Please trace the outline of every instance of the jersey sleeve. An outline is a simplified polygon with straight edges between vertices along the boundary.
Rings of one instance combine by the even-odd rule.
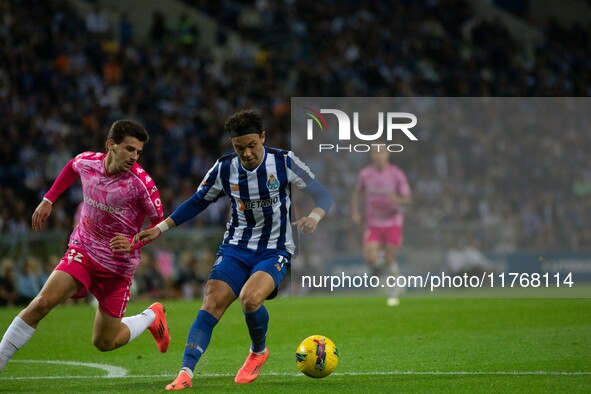
[[[307,165],[303,162],[290,150],[286,156],[286,164],[288,176],[288,181],[299,189],[303,189],[310,185],[315,178],[315,175],[311,171]]]
[[[224,194],[223,183],[221,177],[221,167],[222,163],[220,161],[216,161],[216,163],[212,166],[203,179],[198,188],[196,194],[202,199],[209,202],[209,203],[217,201]]]
[[[312,196],[315,202],[315,206],[321,208],[326,212],[330,209],[333,200],[332,195],[328,189],[316,179],[314,175],[306,164],[297,157],[293,152],[289,151],[286,157],[286,166],[288,170],[288,181],[306,193]]]
[[[159,192],[152,178],[138,165],[130,170],[137,176],[138,180],[141,184],[140,191],[138,197],[139,203],[149,219],[151,224],[149,228],[153,227],[164,219],[163,208]],[[140,242],[135,245],[133,249],[147,245],[149,242]]]
[[[65,190],[69,188],[78,177],[79,175],[79,171],[77,165],[77,160],[82,154],[74,158],[69,161],[64,167],[52,185],[49,191],[45,195],[44,197],[53,203]]]
[[[213,167],[208,172],[200,184],[197,190],[192,196],[177,207],[170,217],[177,226],[193,218],[208,207],[211,203],[216,201],[224,194],[223,185],[220,175],[220,169],[221,165],[220,161],[216,161]]]
[[[149,219],[152,225],[156,225],[164,219],[163,209],[159,191],[156,186],[152,180],[147,186],[147,194],[143,198],[143,205]]]

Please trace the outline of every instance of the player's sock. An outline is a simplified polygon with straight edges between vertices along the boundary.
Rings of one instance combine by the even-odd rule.
[[[130,333],[130,338],[128,343],[135,339],[152,324],[156,316],[154,311],[149,308],[137,315],[129,317],[124,317],[121,322],[126,325],[129,329]]]
[[[2,371],[7,362],[11,359],[13,355],[27,343],[35,332],[35,329],[27,324],[24,320],[17,316],[14,319],[8,328],[0,344],[0,371]]]
[[[181,370],[182,371],[186,372],[191,378],[192,379],[194,375],[193,370],[192,370],[188,367],[182,367]]]
[[[183,370],[187,368],[193,371],[200,358],[207,348],[211,338],[213,329],[218,322],[216,318],[204,310],[200,310],[189,332],[182,364]]]
[[[399,267],[396,261],[393,261],[389,266],[389,275],[397,277],[400,273]],[[394,286],[389,289],[389,297],[392,298],[398,298],[400,295],[402,289],[398,287]]]
[[[253,312],[244,312],[246,321],[252,342],[251,351],[254,353],[260,354],[264,353],[266,345],[266,337],[269,319],[269,315],[264,305],[262,305],[259,309]]]
[[[389,274],[395,276],[399,275],[400,272],[398,264],[395,260],[394,262],[393,261],[389,266]]]

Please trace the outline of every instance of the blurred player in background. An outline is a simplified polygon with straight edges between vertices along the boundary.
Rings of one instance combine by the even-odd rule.
[[[378,264],[380,256],[380,252],[384,252],[385,260],[389,275],[397,275],[399,271],[396,259],[398,251],[403,242],[403,230],[404,214],[401,206],[411,203],[411,191],[405,174],[400,168],[389,162],[389,152],[385,149],[370,151],[371,163],[360,170],[352,197],[352,221],[360,226],[362,219],[360,204],[363,196],[365,203],[365,227],[363,239],[363,257],[373,270],[372,275],[379,275]],[[399,289],[392,286],[390,296],[387,301],[388,305],[395,306],[399,304]]]
[[[170,228],[190,220],[224,195],[229,197],[231,202],[231,215],[223,241],[219,248],[216,261],[207,280],[203,304],[189,332],[180,373],[172,383],[166,386],[166,390],[177,390],[192,387],[193,372],[197,363],[209,344],[213,329],[229,306],[239,298],[252,342],[249,355],[234,379],[237,384],[250,383],[256,379],[269,354],[266,344],[266,338],[269,316],[263,303],[267,299],[274,298],[290,264],[295,248],[291,224],[297,225],[298,229],[306,233],[313,233],[332,203],[332,197],[328,190],[316,179],[307,166],[290,151],[264,147],[266,134],[259,114],[251,110],[244,110],[236,113],[228,118],[224,127],[231,140],[235,153],[220,158],[208,172],[194,195],[183,203],[164,222],[135,236],[134,242],[152,241]],[[309,215],[291,223],[291,186],[299,188],[314,198],[315,207]]]
[[[107,153],[93,152],[84,152],[69,161],[63,169],[33,214],[32,227],[34,231],[40,231],[50,216],[53,202],[80,177],[82,184],[84,203],[80,217],[80,222],[72,232],[68,246],[68,250],[39,293],[30,303],[11,323],[0,343],[0,372],[15,353],[29,341],[41,320],[55,307],[69,298],[82,298],[90,291],[97,298],[99,306],[95,317],[92,342],[99,351],[110,351],[129,343],[147,329],[151,332],[160,351],[165,352],[171,342],[162,304],[157,302],[140,314],[123,318],[129,298],[131,281],[140,261],[140,243],[131,248],[131,239],[143,226],[146,216],[154,225],[164,219],[159,193],[153,181],[137,162],[149,137],[147,132],[140,124],[127,120],[118,120],[111,126],[106,143]]]

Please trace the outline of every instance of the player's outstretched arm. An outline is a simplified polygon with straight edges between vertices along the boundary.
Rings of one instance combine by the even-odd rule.
[[[137,244],[141,242],[144,243],[148,243],[159,237],[165,231],[176,226],[175,222],[169,217],[152,228],[150,228],[142,231],[134,236],[131,245],[132,248]]]

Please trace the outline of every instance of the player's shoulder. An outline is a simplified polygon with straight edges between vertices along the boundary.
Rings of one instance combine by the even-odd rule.
[[[369,164],[364,166],[359,170],[360,177],[361,176],[368,176],[374,172],[375,172],[375,168],[373,165]]]
[[[102,152],[95,152],[87,151],[79,154],[75,157],[75,160],[80,161],[78,160],[98,161],[103,160],[106,155],[106,153]]]
[[[232,161],[233,159],[237,157],[237,154],[234,152],[227,154],[220,157],[217,161],[219,163],[223,163]]]
[[[388,168],[389,171],[395,174],[400,175],[404,175],[404,171],[399,167],[395,164],[391,163],[389,163]]]
[[[137,162],[135,162],[130,169],[129,172],[135,175],[143,175],[148,173],[143,168],[138,162]]]
[[[133,165],[130,169],[129,172],[133,177],[145,185],[147,185],[152,186],[154,182],[150,175],[146,172],[140,164],[136,162]]]
[[[271,147],[266,147],[268,154],[278,155],[282,156],[286,156],[290,155],[293,156],[293,152],[283,149]]]

